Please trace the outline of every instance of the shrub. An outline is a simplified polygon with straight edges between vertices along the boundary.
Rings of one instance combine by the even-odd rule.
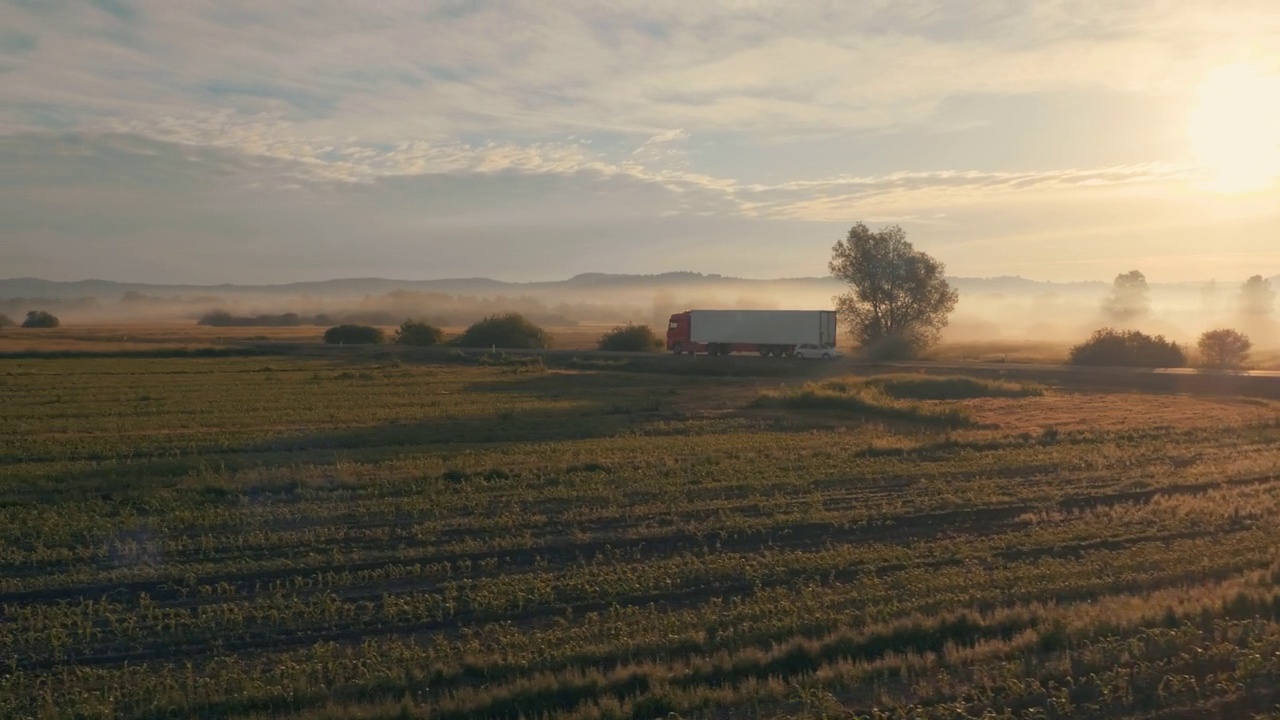
[[[0,314],[0,328],[12,327],[16,325],[16,322],[11,318],[4,314]]]
[[[395,344],[410,346],[433,346],[442,344],[444,340],[444,334],[441,329],[421,321],[405,320],[396,332],[394,339]]]
[[[1199,339],[1198,346],[1202,364],[1207,367],[1218,368],[1239,368],[1247,358],[1252,347],[1251,339],[1234,329],[1216,329],[1204,332]]]
[[[629,324],[624,326],[618,326],[605,333],[598,342],[598,349],[602,351],[631,352],[657,351],[664,347],[664,340],[658,337],[648,325],[635,325]]]
[[[1139,367],[1184,367],[1187,363],[1186,355],[1176,343],[1166,340],[1162,335],[1150,336],[1138,331],[1119,331],[1112,328],[1104,328],[1096,331],[1089,340],[1072,348],[1069,354],[1069,363],[1076,365]]]
[[[384,334],[380,328],[370,326],[352,325],[341,325],[327,329],[324,335],[324,342],[330,344],[378,344],[383,342]]]
[[[60,324],[59,318],[45,311],[29,311],[22,325],[25,328],[58,328]]]
[[[865,342],[859,347],[859,354],[865,360],[879,361],[908,360],[917,357],[924,348],[924,344],[909,336],[903,335],[892,335]]]
[[[205,314],[197,321],[197,325],[219,327],[296,327],[307,323],[298,313],[286,313],[278,315],[259,315],[248,317],[240,317],[221,310],[216,310]]]
[[[493,347],[508,349],[535,349],[548,347],[551,339],[544,329],[534,324],[518,313],[507,313],[486,317],[470,326],[454,343],[459,346],[480,348]]]

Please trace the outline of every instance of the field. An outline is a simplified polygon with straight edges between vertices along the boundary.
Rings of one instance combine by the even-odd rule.
[[[937,376],[852,376],[848,366],[744,360],[716,373],[648,369],[619,362],[500,359],[433,363],[338,357],[29,358],[0,360],[0,717],[11,718],[670,718],[1280,718],[1280,402],[1260,398],[1157,394]]]

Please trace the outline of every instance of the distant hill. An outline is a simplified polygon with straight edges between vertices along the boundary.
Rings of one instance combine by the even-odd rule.
[[[228,296],[245,295],[307,295],[341,297],[377,295],[400,291],[477,295],[539,294],[558,291],[582,291],[620,289],[677,289],[683,286],[713,287],[787,286],[837,292],[842,285],[831,277],[809,277],[766,279],[750,279],[692,272],[669,272],[649,275],[627,274],[585,273],[560,281],[518,283],[484,278],[455,278],[424,280],[400,280],[381,278],[350,278],[267,285],[228,284],[194,285],[127,283],[100,280],[52,281],[36,278],[0,279],[0,299],[27,298],[65,299],[94,297],[104,300],[117,300],[130,293],[154,297]],[[961,292],[1000,293],[1014,294],[1090,290],[1105,286],[1104,282],[1059,283],[1008,276],[983,278],[948,278]]]

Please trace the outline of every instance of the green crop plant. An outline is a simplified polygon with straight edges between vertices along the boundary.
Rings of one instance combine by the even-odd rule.
[[[350,359],[228,357],[10,359],[0,430],[0,717],[70,718],[269,717],[702,717],[727,708],[740,717],[961,718],[1241,716],[1274,702],[1280,664],[1280,429],[1270,404],[1204,399],[1237,414],[1231,424],[1183,422],[1203,406],[1145,424],[1064,427],[1055,438],[976,423],[981,403],[1069,403],[1081,415],[1114,399],[1106,391],[1061,393],[1053,388],[966,378],[887,375],[813,380],[740,375],[712,378],[593,365],[514,374],[508,365],[408,362],[394,369]],[[1151,403],[1152,412],[1190,399],[1132,394],[1125,403]]]

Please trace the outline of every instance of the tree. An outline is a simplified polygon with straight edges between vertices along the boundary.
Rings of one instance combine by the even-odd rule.
[[[394,342],[399,345],[414,346],[431,346],[440,345],[444,340],[444,334],[441,329],[421,321],[407,320],[401,324],[394,337]]]
[[[1176,343],[1166,340],[1162,335],[1150,336],[1135,330],[1121,331],[1111,328],[1104,328],[1097,331],[1085,342],[1073,347],[1069,352],[1069,363],[1076,365],[1167,368],[1172,367],[1182,367],[1186,365],[1186,355]]]
[[[1203,366],[1217,368],[1239,368],[1247,358],[1252,347],[1249,337],[1233,329],[1216,329],[1204,332],[1197,343]]]
[[[513,312],[488,316],[472,325],[459,337],[454,341],[457,346],[479,348],[494,347],[508,349],[535,349],[549,347],[550,337],[546,331],[528,320],[521,314]]]
[[[1145,276],[1137,269],[1116,276],[1111,292],[1104,302],[1104,312],[1114,321],[1121,324],[1131,322],[1146,317],[1150,311],[1149,289]]]
[[[14,327],[17,323],[11,318],[4,314],[0,314],[0,328]]]
[[[605,333],[598,342],[598,349],[602,351],[627,352],[642,352],[660,350],[665,342],[655,334],[649,325],[628,325],[618,326]]]
[[[22,325],[23,328],[55,328],[59,327],[60,323],[59,319],[50,313],[45,311],[29,311]]]
[[[1264,320],[1269,318],[1275,313],[1275,305],[1276,293],[1271,287],[1269,280],[1265,279],[1260,275],[1256,275],[1249,278],[1241,288],[1240,303],[1240,312],[1242,317],[1251,320]]]
[[[903,356],[912,354],[936,342],[958,300],[958,292],[945,281],[945,265],[921,251],[917,251],[906,239],[904,230],[896,224],[875,232],[859,221],[850,229],[846,237],[833,246],[829,269],[833,276],[851,286],[851,291],[835,298],[838,311],[851,328],[851,334],[867,352],[881,356]]]
[[[328,344],[338,344],[342,345],[353,344],[379,344],[383,342],[384,332],[378,327],[346,324],[329,328],[324,334],[324,342]]]

